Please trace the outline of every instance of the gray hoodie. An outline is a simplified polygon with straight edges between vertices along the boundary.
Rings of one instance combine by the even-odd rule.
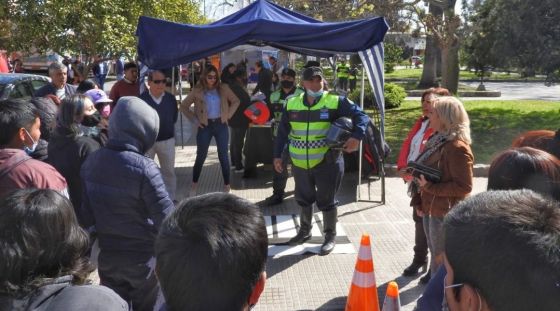
[[[0,310],[27,311],[47,311],[70,310],[115,311],[128,310],[128,304],[118,295],[112,290],[104,286],[88,285],[71,285],[72,276],[64,276],[56,279],[50,284],[42,286],[24,298],[15,300],[7,297],[0,297]]]
[[[119,98],[115,111],[111,114],[109,122],[109,144],[116,145],[124,144],[128,146],[134,146],[139,153],[143,154],[155,144],[159,129],[159,117],[156,111],[138,97],[128,96]]]

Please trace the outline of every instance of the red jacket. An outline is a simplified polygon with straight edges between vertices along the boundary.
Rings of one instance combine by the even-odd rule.
[[[422,124],[426,119],[425,117],[420,117],[416,122],[408,134],[406,139],[403,141],[397,162],[397,169],[400,170],[407,167],[408,158],[410,151],[410,147],[412,139],[421,128]],[[433,132],[432,128],[427,128],[424,133],[422,143],[420,147],[420,152],[422,152],[424,148],[426,142]]]
[[[9,172],[0,177],[0,198],[6,195],[13,190],[28,188],[51,189],[59,192],[68,197],[68,193],[67,184],[65,180],[53,166],[34,159],[27,160],[9,170],[3,165],[12,157],[18,154],[23,154],[24,150],[4,148],[6,149],[0,149],[0,171]]]

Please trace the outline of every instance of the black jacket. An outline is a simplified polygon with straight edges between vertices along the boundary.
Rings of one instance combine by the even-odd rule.
[[[254,95],[259,91],[261,91],[266,97],[266,102],[269,104],[270,97],[272,84],[272,73],[269,69],[263,68],[262,68],[258,75],[258,82],[252,94]]]
[[[240,100],[240,104],[236,111],[228,122],[231,127],[240,128],[247,128],[250,122],[249,118],[247,118],[244,114],[245,109],[251,105],[251,100],[249,95],[245,89],[239,84],[235,82],[228,84],[233,92]]]
[[[78,215],[82,200],[82,185],[80,177],[80,170],[82,165],[90,154],[100,148],[99,143],[92,138],[87,136],[73,136],[67,129],[61,128],[57,128],[48,145],[48,163],[55,167],[58,171],[67,181],[71,200]]]

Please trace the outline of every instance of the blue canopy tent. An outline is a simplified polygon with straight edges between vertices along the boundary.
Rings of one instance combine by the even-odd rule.
[[[374,93],[380,115],[380,130],[384,133],[384,104],[383,87],[384,83],[383,40],[389,26],[384,18],[380,17],[344,22],[323,22],[289,10],[265,0],[258,0],[247,7],[216,22],[206,25],[192,25],[180,24],[144,16],[140,17],[136,34],[138,38],[138,54],[140,61],[150,68],[161,69],[188,63],[242,44],[267,45],[289,51],[311,56],[328,57],[342,53],[358,53],[362,61]]]

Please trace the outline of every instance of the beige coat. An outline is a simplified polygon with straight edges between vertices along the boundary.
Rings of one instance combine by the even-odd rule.
[[[187,117],[192,120],[195,119],[201,124],[206,126],[208,125],[207,106],[205,102],[203,89],[199,86],[196,86],[183,101],[180,106],[180,111]],[[226,84],[221,84],[217,90],[221,100],[221,119],[222,123],[226,123],[233,115],[239,106],[240,101]],[[194,103],[194,113],[190,109]]]

